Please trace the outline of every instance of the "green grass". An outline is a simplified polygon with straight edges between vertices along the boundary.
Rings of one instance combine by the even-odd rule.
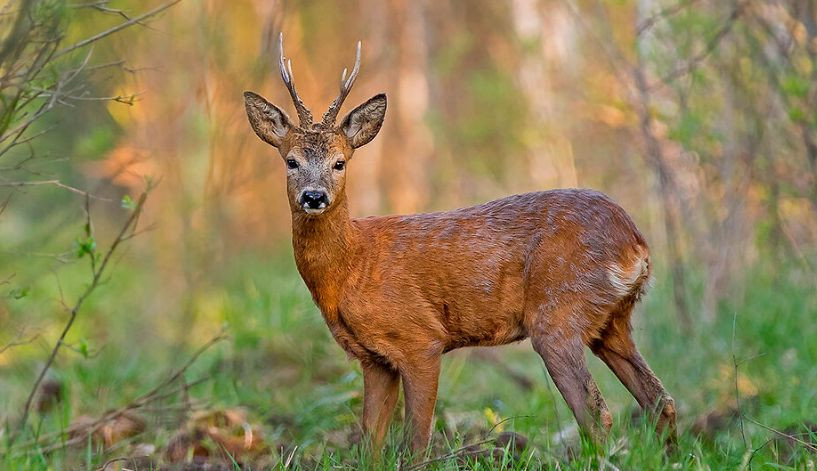
[[[248,257],[234,262],[165,305],[169,290],[152,276],[154,267],[124,264],[91,300],[68,339],[75,343],[86,338],[93,355],[88,358],[68,350],[62,353],[52,373],[65,387],[65,397],[52,412],[32,415],[28,429],[12,451],[6,447],[7,431],[3,437],[0,469],[95,469],[111,458],[126,456],[138,443],[156,444],[158,457],[179,426],[181,394],[139,412],[147,421],[146,431],[104,450],[93,441],[44,454],[41,447],[19,447],[34,437],[64,430],[81,415],[98,417],[107,410],[123,406],[158,383],[224,326],[230,338],[204,353],[185,375],[187,380],[205,379],[190,390],[190,401],[198,411],[243,407],[270,449],[257,462],[257,468],[279,467],[290,458],[290,469],[338,469],[395,468],[401,458],[399,413],[389,437],[389,446],[378,462],[353,439],[362,407],[361,369],[334,344],[287,254],[274,258]],[[643,354],[679,405],[679,451],[668,456],[649,421],[631,417],[636,403],[601,361],[588,354],[591,370],[616,419],[609,442],[598,448],[581,441],[560,442],[553,437],[576,424],[527,341],[496,349],[505,364],[533,380],[534,388],[523,388],[498,367],[463,349],[445,356],[431,456],[437,458],[490,435],[511,430],[528,438],[526,450],[497,452],[495,459],[443,460],[431,464],[430,469],[530,469],[534,468],[597,469],[612,466],[621,469],[728,469],[739,468],[802,469],[817,459],[802,447],[790,446],[750,419],[778,430],[804,432],[806,422],[817,421],[817,303],[813,280],[793,268],[771,270],[758,266],[735,284],[741,288],[719,306],[716,320],[687,335],[678,332],[668,289],[661,276],[637,311],[634,334]],[[14,422],[48,344],[36,342],[0,357],[0,411],[7,424]],[[8,301],[10,319],[17,321],[30,312],[52,342],[62,317],[54,305],[54,278],[35,279],[26,298]],[[739,397],[745,420],[727,420],[720,428],[693,428],[693,423],[708,412],[726,410]],[[81,286],[82,270],[69,266],[63,274],[69,286]]]

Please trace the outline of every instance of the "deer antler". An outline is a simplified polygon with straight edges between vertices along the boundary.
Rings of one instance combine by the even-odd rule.
[[[279,34],[279,67],[282,79],[288,90],[296,109],[300,122],[300,128],[307,128],[311,126],[313,118],[311,113],[300,98],[294,86],[293,75],[291,65],[291,60],[286,59],[286,66],[285,61],[283,45],[283,33]]]
[[[340,85],[340,91],[338,96],[332,103],[327,111],[323,116],[322,123],[327,126],[333,126],[342,105],[353,85],[360,69],[361,47],[361,42],[358,40],[356,51],[355,63],[351,73],[348,78],[346,77],[348,69],[344,68],[341,78]]]

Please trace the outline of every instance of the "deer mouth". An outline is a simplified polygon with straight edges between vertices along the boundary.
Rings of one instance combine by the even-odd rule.
[[[307,206],[306,205],[302,205],[302,210],[303,208],[304,212],[310,215],[317,215],[321,214],[325,212],[328,206],[324,203],[320,203],[322,204],[320,206],[316,208]]]

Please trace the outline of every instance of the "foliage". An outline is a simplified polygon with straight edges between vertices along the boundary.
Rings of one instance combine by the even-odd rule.
[[[517,371],[531,379],[532,389],[522,388],[501,370],[465,349],[445,357],[435,431],[434,457],[475,442],[497,423],[528,438],[528,448],[515,459],[503,455],[515,470],[543,465],[582,469],[599,467],[604,460],[621,469],[738,468],[751,457],[753,463],[797,467],[814,458],[803,448],[793,447],[749,419],[789,432],[803,433],[814,407],[812,389],[817,374],[807,358],[815,358],[815,325],[809,320],[817,306],[810,286],[797,280],[801,274],[795,268],[781,273],[758,267],[745,278],[746,294],[721,306],[721,322],[691,337],[678,337],[674,317],[664,307],[670,301],[665,283],[657,283],[636,316],[637,340],[650,362],[679,402],[681,432],[679,451],[667,458],[651,424],[633,415],[637,405],[601,362],[590,356],[591,369],[614,412],[615,426],[610,442],[600,451],[587,444],[578,448],[574,438],[560,444],[554,437],[572,426],[572,418],[528,343],[502,348],[502,358]],[[289,252],[261,261],[252,256],[234,261],[221,277],[195,300],[208,326],[226,325],[231,338],[210,350],[186,373],[187,379],[208,378],[190,390],[194,411],[214,411],[243,406],[269,446],[273,463],[291,457],[295,469],[342,467],[352,469],[372,458],[353,441],[361,405],[362,378],[360,371],[332,341],[305,288],[297,280]],[[133,329],[139,323],[126,316],[109,317],[100,309],[85,324],[106,324],[107,335],[96,335],[105,353],[88,359],[66,357],[60,364],[60,378],[67,389],[66,400],[37,420],[40,435],[65,428],[78,417],[125,405],[160,381],[183,358],[161,347],[165,340]],[[94,443],[88,456],[83,446],[53,452],[46,458],[34,449],[22,456],[6,456],[3,465],[10,468],[51,466],[92,469],[147,442],[164,448],[176,431],[181,396],[173,396],[155,410],[137,411],[149,420],[146,432],[107,448]],[[100,305],[119,304],[124,312],[137,309],[141,300],[125,294],[135,286],[150,286],[150,272],[139,269],[136,279],[112,284],[98,295]],[[13,404],[29,383],[28,371],[38,358],[32,357],[4,371],[2,386]],[[394,463],[399,457],[400,432],[398,419],[384,463]],[[737,417],[727,415],[738,397],[741,401],[747,438],[744,444]],[[194,331],[190,336],[201,345],[207,335]],[[725,412],[727,417],[720,423],[705,421]],[[456,459],[438,465],[443,469],[453,469]],[[567,444],[578,454],[568,459]],[[139,337],[138,348],[127,340]]]

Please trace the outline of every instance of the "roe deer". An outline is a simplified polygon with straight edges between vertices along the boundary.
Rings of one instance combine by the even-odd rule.
[[[398,387],[402,379],[412,450],[423,452],[429,443],[442,354],[460,347],[501,345],[529,338],[582,429],[598,442],[608,433],[613,418],[585,364],[584,346],[603,359],[646,411],[658,414],[658,424],[673,440],[675,428],[675,404],[639,353],[631,336],[630,314],[647,285],[651,270],[647,243],[626,212],[605,195],[592,190],[568,189],[522,194],[451,212],[350,219],[345,188],[346,166],[356,149],[371,141],[383,125],[387,96],[379,93],[350,112],[337,126],[335,119],[358,74],[360,65],[360,42],[352,72],[343,71],[339,95],[317,124],[294,88],[291,63],[284,58],[281,35],[279,68],[301,122],[296,127],[282,110],[255,93],[244,92],[246,111],[252,128],[262,140],[277,148],[287,168],[287,189],[292,220],[292,239],[297,267],[332,334],[349,356],[361,362],[364,384],[363,427],[376,450],[381,446],[398,398]]]

